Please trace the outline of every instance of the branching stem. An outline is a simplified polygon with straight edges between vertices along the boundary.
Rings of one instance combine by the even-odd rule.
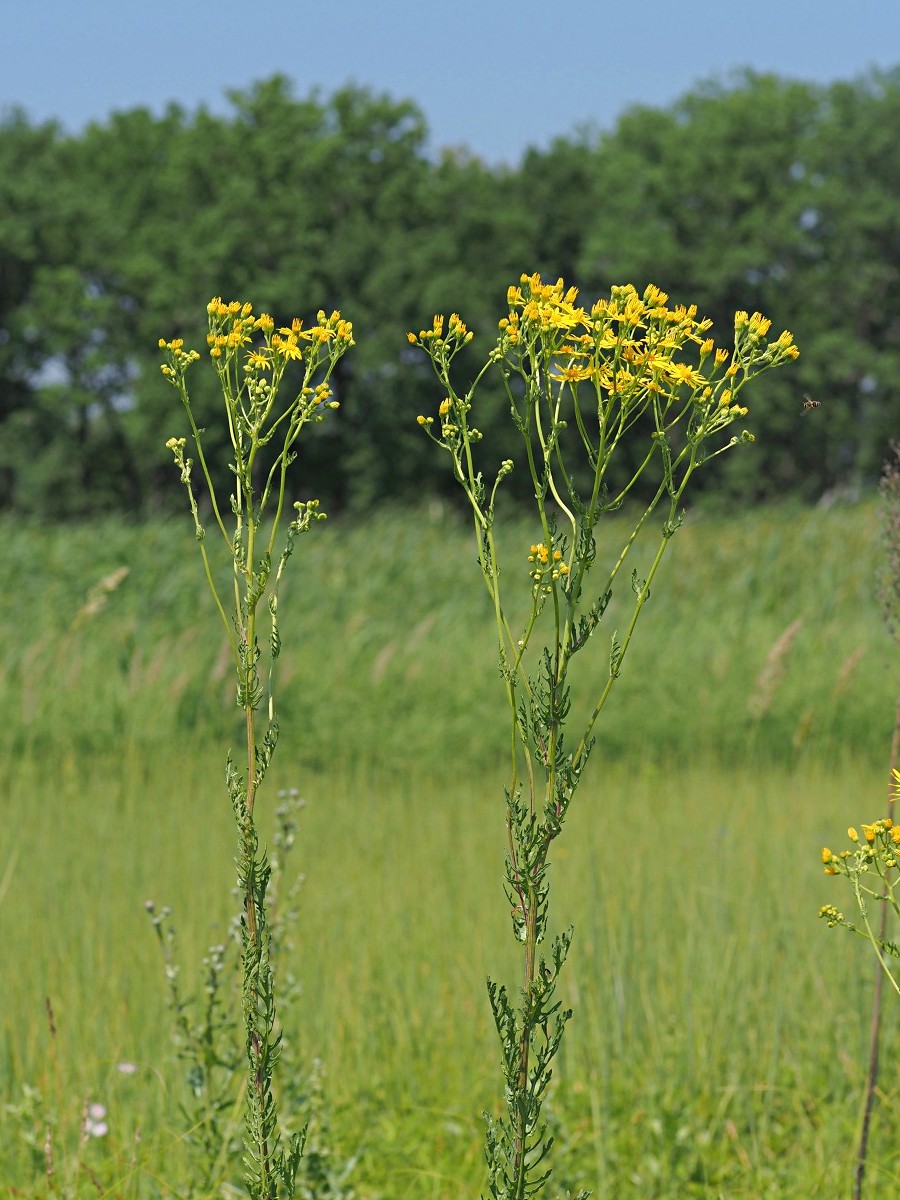
[[[507,858],[506,885],[514,935],[523,953],[521,992],[515,1007],[503,987],[487,982],[504,1064],[505,1117],[487,1118],[486,1153],[491,1200],[525,1200],[536,1195],[550,1175],[541,1164],[552,1143],[539,1119],[554,1060],[570,1013],[553,1000],[572,930],[553,939],[550,961],[539,955],[549,919],[549,848],[560,832],[594,742],[593,729],[617,679],[668,544],[682,519],[678,510],[689,479],[708,453],[704,444],[746,412],[734,402],[740,386],[764,368],[797,356],[789,333],[767,344],[765,318],[736,315],[734,352],[713,352],[704,335],[709,323],[695,320],[695,309],[667,309],[665,295],[651,285],[640,298],[632,287],[616,288],[588,312],[575,306],[575,291],[525,276],[508,293],[510,309],[496,345],[465,395],[454,391],[450,364],[472,337],[458,316],[436,317],[431,329],[409,337],[426,351],[445,395],[439,407],[439,432],[431,430],[435,418],[419,417],[419,424],[451,458],[453,472],[471,507],[483,579],[494,610],[499,659],[509,713],[510,774],[506,795]],[[469,420],[476,388],[490,367],[498,367],[526,463],[540,537],[528,553],[531,605],[519,637],[512,631],[504,608],[494,528],[498,487],[513,469],[512,459],[504,460],[488,493],[472,449],[481,437]],[[622,644],[613,635],[609,669],[573,752],[566,742],[572,660],[596,631],[626,559],[665,495],[669,509],[646,579],[631,576],[634,601]],[[625,539],[598,594],[587,591],[597,552],[595,529],[602,514],[619,506],[654,471],[650,500]],[[642,427],[650,429],[650,444],[634,456],[639,464],[622,487],[612,488],[607,475],[621,442],[634,440]],[[685,352],[697,345],[708,373],[684,361]],[[580,496],[577,482],[588,478],[587,497]],[[680,450],[671,449],[679,424]],[[567,431],[570,405],[575,429]],[[542,630],[543,646],[531,645]],[[591,402],[579,398],[582,384]]]

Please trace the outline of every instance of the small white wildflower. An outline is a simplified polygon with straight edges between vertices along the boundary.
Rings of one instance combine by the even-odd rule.
[[[88,1106],[84,1122],[84,1134],[93,1137],[104,1137],[108,1132],[108,1125],[105,1119],[107,1111],[104,1105],[95,1102]]]

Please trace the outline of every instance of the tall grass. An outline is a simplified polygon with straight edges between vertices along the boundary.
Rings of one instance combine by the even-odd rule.
[[[572,820],[556,902],[576,926],[566,999],[575,1009],[551,1104],[558,1126],[557,1184],[620,1197],[833,1197],[847,1190],[865,1068],[868,978],[863,945],[836,944],[815,916],[831,895],[817,852],[864,802],[878,804],[894,693],[874,593],[874,509],[781,511],[688,521],[665,583],[666,610],[649,608],[611,710],[599,759]],[[483,1182],[480,1109],[491,1105],[496,1064],[483,980],[507,940],[498,898],[505,832],[495,810],[501,730],[493,725],[491,614],[460,578],[469,568],[468,531],[438,512],[427,526],[394,513],[309,543],[304,560],[321,596],[313,611],[296,611],[285,593],[284,728],[311,725],[313,743],[286,736],[272,767],[272,787],[299,787],[306,800],[297,854],[306,877],[296,971],[304,986],[295,1030],[302,1055],[323,1057],[339,1147],[364,1152],[354,1179],[360,1196],[444,1200],[475,1196]],[[27,1083],[66,1103],[75,1131],[86,1096],[107,1104],[110,1136],[86,1147],[103,1182],[132,1179],[112,1194],[156,1196],[178,1180],[180,1156],[175,1102],[184,1083],[172,1053],[160,960],[142,903],[171,904],[187,965],[221,937],[231,912],[231,815],[222,799],[220,753],[197,757],[185,720],[228,736],[221,700],[230,683],[181,526],[130,527],[111,521],[99,529],[4,529],[12,582],[3,594],[3,843],[0,852],[0,938],[4,959],[1,1100],[17,1104]],[[900,1181],[900,1094],[888,1072],[873,1132],[870,1167],[874,1194],[893,1194]],[[41,1155],[20,1138],[20,1121],[0,1115],[0,1182],[41,1195]],[[764,706],[759,683],[779,638],[801,619]],[[90,589],[121,565],[131,571],[93,612],[83,612]],[[709,767],[687,773],[677,764],[689,743],[709,749]],[[49,1034],[43,998],[52,1001],[57,1035]],[[888,1029],[884,1061],[892,1061],[897,1035]],[[415,773],[396,770],[409,752],[419,764]],[[625,727],[643,729],[642,740],[625,742]],[[136,1075],[120,1074],[119,1061],[138,1063]]]
[[[849,797],[879,792],[875,770],[709,770],[688,776],[650,767],[639,775],[614,768],[586,791],[560,884],[560,909],[576,923],[567,1000],[576,1008],[552,1106],[559,1128],[558,1181],[621,1197],[737,1196],[834,1197],[849,1177],[865,1062],[866,994],[865,946],[836,945],[815,915],[831,893],[818,863],[818,847],[846,812]],[[302,838],[304,938],[294,968],[301,978],[299,1049],[325,1061],[337,1143],[348,1154],[364,1151],[355,1181],[360,1195],[448,1199],[476,1195],[482,1181],[480,1109],[491,1104],[494,1053],[483,979],[502,942],[502,917],[483,919],[495,906],[503,841],[491,786],[358,776],[334,774],[306,779]],[[172,904],[187,963],[220,937],[230,908],[224,872],[230,833],[214,762],[186,764],[181,780],[193,804],[171,785],[171,763],[145,771],[132,759],[120,786],[103,791],[88,763],[79,777],[35,764],[19,773],[19,863],[40,862],[41,872],[15,875],[0,910],[5,971],[2,1073],[6,1100],[15,1100],[26,1081],[64,1100],[76,1124],[84,1097],[99,1099],[109,1108],[110,1144],[90,1146],[101,1178],[104,1157],[119,1153],[127,1176],[134,1130],[141,1129],[142,1196],[157,1194],[148,1180],[177,1181],[180,1155],[174,1105],[185,1085],[170,1046],[158,954],[142,906],[147,897]],[[888,1076],[872,1141],[872,1175],[889,1195],[900,1178],[900,1092]],[[34,1182],[27,1149],[8,1119],[0,1144],[0,1178],[23,1188]],[[45,994],[53,1004],[58,1033],[54,1052],[43,1015]],[[423,861],[433,883],[428,907],[421,906]],[[117,1073],[119,1060],[140,1065],[134,1077]],[[897,1047],[888,1030],[887,1062]]]
[[[678,554],[663,563],[659,609],[651,596],[642,616],[642,630],[598,733],[607,752],[678,760],[699,747],[728,763],[762,757],[788,764],[804,757],[883,754],[893,714],[893,675],[884,667],[889,647],[875,597],[877,514],[874,504],[827,512],[777,508],[725,518],[694,516],[678,534]],[[356,764],[394,769],[412,756],[428,771],[443,757],[435,741],[438,723],[459,772],[481,770],[495,761],[504,718],[497,714],[491,614],[487,600],[466,584],[473,556],[465,524],[436,508],[429,522],[384,512],[361,525],[338,527],[308,541],[295,578],[285,580],[281,707],[284,727],[308,730],[296,749],[306,769]],[[4,714],[0,745],[5,754],[118,754],[122,743],[171,753],[202,727],[217,737],[239,728],[238,714],[228,717],[231,693],[228,658],[190,556],[193,539],[183,523],[134,526],[113,522],[64,530],[8,525],[3,530],[10,582],[0,601]],[[782,634],[796,628],[772,696],[761,695],[761,677]],[[122,566],[130,573],[90,612],[91,590]],[[618,621],[616,595],[595,637],[608,640]],[[536,532],[525,523],[508,533],[526,549]]]

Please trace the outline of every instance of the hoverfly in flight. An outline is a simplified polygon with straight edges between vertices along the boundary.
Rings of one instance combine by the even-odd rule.
[[[804,394],[804,403],[801,411],[801,415],[804,415],[809,412],[820,407],[820,402],[812,399],[808,394]]]

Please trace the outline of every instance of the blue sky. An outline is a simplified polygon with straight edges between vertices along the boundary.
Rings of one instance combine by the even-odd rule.
[[[116,110],[145,106],[159,113],[168,101],[226,112],[225,91],[280,72],[292,78],[298,97],[318,86],[325,95],[349,81],[416,102],[427,118],[433,148],[464,145],[488,161],[515,163],[528,145],[542,146],[586,123],[608,129],[631,103],[665,106],[696,83],[744,66],[816,82],[853,78],[871,66],[886,68],[900,63],[900,0],[644,0],[641,4],[600,0],[503,0],[453,0],[429,5],[398,0],[287,0],[265,6],[242,0],[108,0],[11,2],[0,20],[0,108],[19,104],[33,120],[56,118],[73,131]]]

